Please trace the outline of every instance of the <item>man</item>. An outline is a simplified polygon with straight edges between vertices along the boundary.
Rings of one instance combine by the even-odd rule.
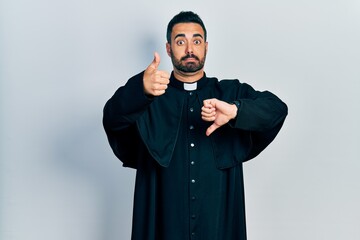
[[[158,70],[161,58],[156,52],[154,59],[144,71],[134,76],[123,86],[118,89],[105,105],[103,123],[110,144],[116,156],[122,161],[124,166],[137,169],[134,200],[132,240],[245,240],[246,236],[243,173],[242,163],[255,157],[274,139],[281,127],[287,114],[287,106],[272,93],[256,91],[250,86],[237,80],[219,81],[215,78],[208,78],[204,72],[204,64],[208,48],[206,28],[198,15],[192,12],[181,12],[168,23],[166,50],[172,61],[173,71],[170,76],[167,72]]]

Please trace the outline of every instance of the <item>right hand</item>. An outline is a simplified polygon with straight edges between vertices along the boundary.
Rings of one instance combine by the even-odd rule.
[[[144,73],[143,79],[144,89],[145,94],[155,96],[159,96],[165,93],[165,91],[170,81],[170,74],[167,72],[158,70],[158,67],[160,63],[160,57],[159,55],[156,51],[154,54],[154,58],[150,65],[147,67]]]

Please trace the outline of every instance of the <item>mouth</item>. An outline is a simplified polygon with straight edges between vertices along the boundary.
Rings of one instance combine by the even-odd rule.
[[[197,61],[197,59],[192,57],[188,58],[185,58],[184,61],[187,62],[193,62]]]
[[[190,62],[199,61],[199,58],[197,56],[193,55],[188,55],[184,56],[181,60],[183,61]]]

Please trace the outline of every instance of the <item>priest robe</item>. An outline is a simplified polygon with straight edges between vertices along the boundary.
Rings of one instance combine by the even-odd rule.
[[[271,143],[281,128],[287,114],[287,105],[269,91],[256,91],[250,85],[234,80],[219,80],[205,75],[186,91],[187,85],[177,80],[172,73],[169,86],[164,95],[156,97],[145,96],[143,89],[143,72],[133,77],[108,100],[104,108],[103,124],[111,147],[114,153],[122,162],[123,166],[136,169],[136,174],[133,216],[132,240],[246,240],[246,232],[243,169],[243,163],[255,157]],[[230,103],[237,101],[238,108],[237,117],[216,130],[209,136],[205,135],[206,130],[212,123],[201,119],[202,100],[214,98]]]

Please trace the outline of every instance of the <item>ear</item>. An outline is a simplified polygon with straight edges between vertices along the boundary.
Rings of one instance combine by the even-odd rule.
[[[169,57],[171,57],[171,47],[170,43],[166,43],[166,50]]]
[[[205,46],[206,54],[208,51],[208,41],[207,43],[206,41]]]

